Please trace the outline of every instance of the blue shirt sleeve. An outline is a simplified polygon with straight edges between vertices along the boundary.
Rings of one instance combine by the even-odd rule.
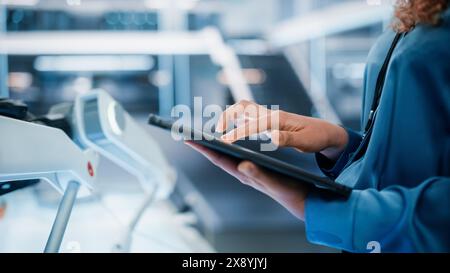
[[[426,177],[413,183],[401,180],[406,176],[389,176],[385,173],[382,177],[385,181],[380,181],[373,187],[365,188],[356,186],[348,198],[344,199],[329,193],[312,191],[308,195],[305,207],[306,236],[310,242],[354,252],[367,252],[371,242],[379,243],[382,252],[450,252],[450,184],[448,155],[443,152],[435,162],[433,173],[440,173]],[[398,160],[415,160],[417,168],[425,168],[420,162],[429,161],[426,157],[414,159],[414,151],[411,151],[411,157],[405,157],[405,153],[392,153],[406,148],[409,140],[397,133],[404,128],[416,128],[407,137],[420,139],[424,132],[431,132],[434,136],[431,141],[423,142],[422,150],[437,144],[444,152],[448,149],[450,106],[450,86],[448,54],[442,57],[443,49],[435,50],[436,43],[432,48],[412,48],[392,62],[390,70],[394,76],[386,82],[389,92],[398,96],[403,104],[395,104],[396,108],[392,108],[393,113],[389,118],[396,122],[397,134],[392,136],[389,148],[391,153],[401,155]],[[322,163],[323,171],[335,176],[341,173],[340,158],[336,164],[330,168]],[[349,146],[341,156],[345,162],[354,150]],[[379,170],[367,168],[365,175],[366,179]],[[379,158],[377,153],[364,155],[368,158]],[[434,150],[430,157],[439,155]],[[355,180],[359,179],[359,174],[355,173]],[[413,125],[406,126],[407,122],[413,122]],[[383,134],[392,134],[390,130]],[[377,187],[384,184],[387,187]]]
[[[346,129],[347,133],[348,133],[349,139],[347,146],[336,161],[331,160],[327,158],[327,157],[320,153],[316,153],[316,161],[319,167],[323,173],[329,177],[334,179],[339,176],[339,175],[347,164],[355,151],[356,151],[360,144],[362,139],[362,135],[358,132],[348,129]]]
[[[448,229],[450,225],[450,178],[436,177],[428,180],[416,187],[410,189],[398,186],[393,186],[381,191],[375,189],[355,190],[348,199],[340,199],[333,195],[315,192],[311,192],[306,203],[306,232],[308,241],[353,252],[368,252],[368,245],[372,242],[378,242],[382,252],[450,252],[450,233]]]

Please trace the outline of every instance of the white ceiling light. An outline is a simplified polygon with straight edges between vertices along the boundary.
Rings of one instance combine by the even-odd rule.
[[[34,6],[38,4],[39,0],[0,0],[0,5],[13,6]]]
[[[41,56],[37,57],[34,63],[34,68],[38,71],[47,72],[51,71],[66,72],[81,72],[85,71],[90,72],[104,72],[127,71],[146,71],[151,70],[154,66],[154,61],[152,57],[148,56],[100,56]]]
[[[67,5],[72,6],[80,6],[81,4],[81,0],[66,0]]]
[[[199,1],[200,0],[147,0],[145,3],[148,8],[158,10],[172,8],[176,8],[184,10],[192,10],[196,6]]]

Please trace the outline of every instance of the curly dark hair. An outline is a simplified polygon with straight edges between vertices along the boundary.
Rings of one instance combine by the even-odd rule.
[[[436,25],[439,23],[442,12],[446,10],[448,6],[449,2],[448,0],[397,0],[396,5],[395,15],[395,19],[393,25],[394,29],[398,32],[406,32],[411,30],[418,24]]]

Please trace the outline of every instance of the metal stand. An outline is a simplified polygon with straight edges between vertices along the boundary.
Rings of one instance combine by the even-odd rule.
[[[44,251],[46,253],[55,253],[59,252],[59,251],[65,231],[72,211],[76,198],[80,185],[77,181],[71,181],[68,185],[58,209],[56,217]]]
[[[119,243],[116,244],[113,250],[116,252],[127,253],[131,250],[130,249],[132,238],[133,233],[136,228],[137,225],[148,207],[154,202],[157,190],[157,186],[155,189],[146,195],[143,202],[134,216],[131,221],[127,229],[121,239]]]

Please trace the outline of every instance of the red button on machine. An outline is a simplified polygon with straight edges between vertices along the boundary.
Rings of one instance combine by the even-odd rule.
[[[94,176],[94,170],[92,165],[91,162],[88,162],[87,167],[89,175],[92,177]]]

